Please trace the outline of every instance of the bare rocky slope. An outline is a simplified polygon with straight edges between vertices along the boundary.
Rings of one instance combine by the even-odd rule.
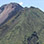
[[[3,23],[3,22],[8,20],[12,17],[16,15],[18,11],[20,11],[23,7],[22,8],[19,4],[15,3],[9,3],[11,4],[6,4],[1,7],[0,8],[0,24]]]

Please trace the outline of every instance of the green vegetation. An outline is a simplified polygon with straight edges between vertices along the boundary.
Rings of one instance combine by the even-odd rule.
[[[37,42],[36,44],[44,44],[44,13],[39,9],[38,8],[34,8],[34,7],[27,8],[27,7],[25,8],[16,14],[16,16],[14,16],[8,21],[4,24],[2,26],[0,26],[0,44],[28,44],[28,40],[27,39],[28,39],[28,37],[32,36],[33,32],[36,31],[37,35],[40,38],[36,41]],[[30,42],[31,41],[31,43],[30,44],[35,44],[33,43],[33,40],[36,40],[37,38],[34,39],[34,38],[32,40],[29,41]],[[39,42],[39,43],[38,43]]]

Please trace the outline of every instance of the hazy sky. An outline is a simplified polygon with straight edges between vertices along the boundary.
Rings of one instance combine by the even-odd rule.
[[[0,6],[2,6],[4,4],[11,3],[9,2],[14,2],[18,3],[24,7],[27,6],[28,7],[32,6],[37,7],[44,11],[44,0],[0,0]]]

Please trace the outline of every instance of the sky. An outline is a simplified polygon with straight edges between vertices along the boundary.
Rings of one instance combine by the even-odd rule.
[[[7,4],[13,2],[19,3],[20,5],[24,7],[28,7],[33,6],[38,8],[42,10],[43,12],[44,10],[44,0],[0,0],[0,7],[5,4]]]

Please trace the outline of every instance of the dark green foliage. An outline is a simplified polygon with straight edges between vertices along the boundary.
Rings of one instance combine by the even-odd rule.
[[[40,42],[36,42],[39,40],[39,37],[38,37],[36,32],[35,32],[30,36],[32,37],[28,37],[27,41],[28,39],[28,44],[38,44]]]

